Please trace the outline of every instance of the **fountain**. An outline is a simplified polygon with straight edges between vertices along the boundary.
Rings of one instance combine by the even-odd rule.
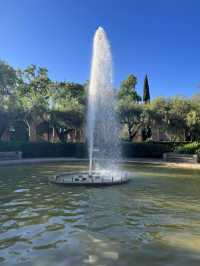
[[[91,72],[90,82],[89,86],[88,95],[88,107],[87,126],[87,130],[89,157],[89,173],[92,174],[92,172],[96,166],[93,164],[94,152],[96,152],[95,158],[98,162],[102,158],[101,168],[106,169],[111,167],[111,160],[113,161],[112,164],[115,169],[115,161],[120,158],[120,146],[118,132],[119,134],[119,127],[116,116],[115,107],[115,97],[113,88],[112,83],[112,59],[110,46],[103,28],[99,27],[96,32],[94,37],[93,48],[93,52]]]
[[[89,168],[88,172],[82,172],[78,173],[76,172],[58,175],[49,179],[50,181],[58,183],[74,184],[101,185],[119,184],[127,182],[128,180],[127,174],[119,171],[117,163],[120,159],[121,154],[119,138],[119,124],[116,116],[115,105],[115,91],[113,90],[112,79],[112,58],[110,45],[103,27],[99,27],[96,31],[93,42],[93,50],[91,71],[88,92],[87,132],[87,136],[89,159]]]

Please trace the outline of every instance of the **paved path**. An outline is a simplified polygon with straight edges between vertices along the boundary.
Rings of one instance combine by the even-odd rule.
[[[88,162],[88,159],[73,158],[69,157],[65,158],[61,157],[63,158],[33,158],[29,159],[11,160],[6,160],[0,161],[0,166],[13,165],[26,164],[45,163],[64,162]],[[124,163],[128,163],[147,164],[152,164],[176,168],[182,168],[195,169],[199,169],[200,171],[200,164],[180,163],[166,162],[161,159],[138,158],[137,158],[133,158],[135,159],[128,159],[120,161],[120,162]]]

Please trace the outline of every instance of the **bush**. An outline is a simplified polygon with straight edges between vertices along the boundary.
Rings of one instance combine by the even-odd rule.
[[[23,158],[33,158],[56,157],[68,157],[87,158],[87,145],[82,143],[50,143],[46,142],[36,143],[22,142],[24,143],[18,142],[0,142],[0,151],[22,151]],[[173,145],[169,143],[152,143],[150,142],[140,143],[122,142],[122,154],[124,158],[142,157],[157,158],[162,158],[163,153],[173,151]]]
[[[31,143],[25,142],[27,143],[13,142],[0,142],[0,151],[22,151],[23,158],[29,158],[60,157],[73,157],[82,158],[87,156],[87,151],[86,146],[85,144],[75,143],[50,143],[46,142],[36,143]]]
[[[197,160],[200,164],[200,148],[197,152]]]
[[[180,146],[177,147],[175,151],[178,153],[185,154],[197,154],[198,149],[200,152],[200,143],[198,142],[193,142],[191,143],[190,143]]]
[[[149,158],[161,158],[163,155],[163,153],[172,151],[173,149],[172,145],[165,143],[166,144],[156,143],[147,142],[145,143],[133,143],[127,142],[122,144],[122,153],[123,157],[128,158],[138,157]]]

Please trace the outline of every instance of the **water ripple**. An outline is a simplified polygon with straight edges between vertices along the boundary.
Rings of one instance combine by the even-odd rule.
[[[148,167],[139,171],[138,166],[134,168],[134,180],[127,185],[99,189],[77,188],[57,186],[49,183],[47,177],[57,171],[59,166],[61,170],[70,169],[66,164],[54,165],[41,165],[33,168],[29,166],[11,167],[4,172],[5,176],[0,177],[0,264],[4,266],[19,265],[43,266],[48,265],[112,265],[119,266],[132,265],[132,261],[137,261],[137,265],[154,265],[169,265],[179,265],[180,254],[185,257],[181,265],[185,266],[192,265],[199,265],[199,258],[197,254],[200,250],[198,246],[198,237],[200,237],[200,191],[196,188],[200,185],[199,173],[187,172],[187,182],[185,181],[186,175],[181,171],[176,178],[176,170],[170,171],[168,176],[168,170],[163,171],[159,180],[159,169],[157,175],[152,175],[156,170]],[[175,248],[176,238],[179,248]],[[183,232],[185,237],[181,240]],[[191,244],[194,240],[196,245]]]

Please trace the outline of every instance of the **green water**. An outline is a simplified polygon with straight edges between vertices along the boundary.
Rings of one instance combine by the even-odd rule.
[[[121,266],[125,265],[150,266],[164,265],[169,266],[175,265],[186,266],[200,265],[200,171],[171,169],[155,166],[124,165],[125,169],[131,172],[131,182],[126,185],[101,188],[66,187],[50,184],[47,177],[57,172],[73,170],[84,170],[87,166],[76,164],[70,165],[58,164],[53,164],[0,167],[0,266],[20,265],[49,266],[53,265],[60,266],[92,265],[105,266],[110,265]]]

